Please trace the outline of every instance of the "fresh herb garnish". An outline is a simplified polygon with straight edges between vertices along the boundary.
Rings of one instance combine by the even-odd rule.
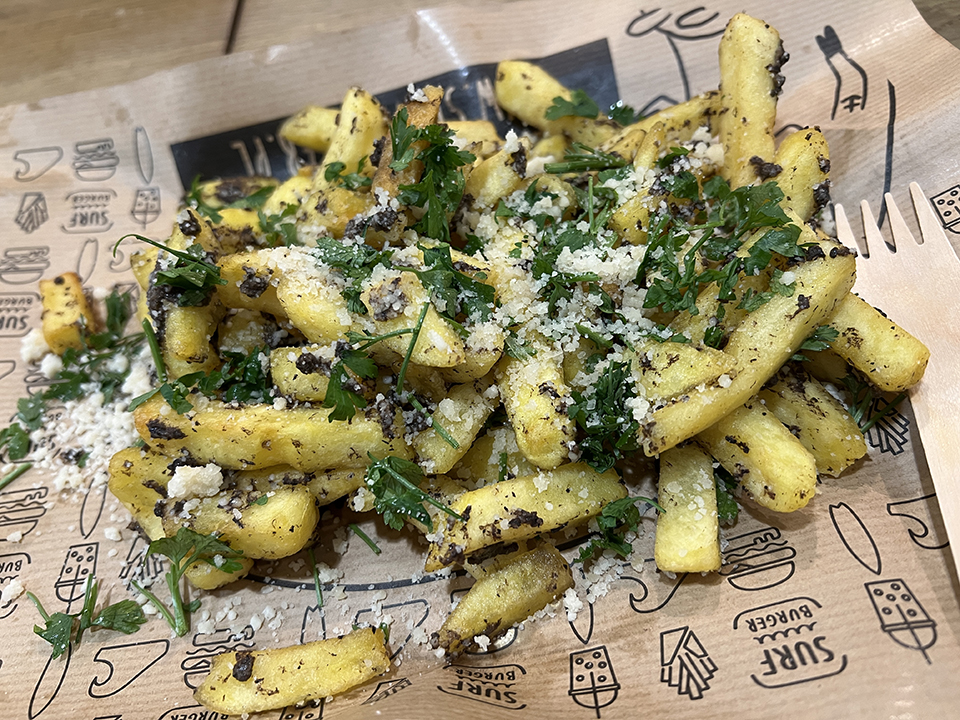
[[[721,525],[731,525],[736,522],[739,512],[739,507],[734,493],[739,483],[719,464],[714,470],[715,485],[717,502],[718,520]]]
[[[637,434],[639,423],[634,419],[630,401],[637,397],[630,364],[626,362],[610,362],[589,393],[572,392],[573,402],[568,409],[568,416],[575,421],[585,436],[579,443],[583,459],[598,472],[603,472],[611,468],[626,453],[639,448]]]
[[[878,422],[894,412],[897,407],[906,397],[906,392],[900,392],[891,401],[885,401],[878,397],[873,386],[851,371],[840,380],[852,397],[852,401],[847,410],[864,434]],[[881,402],[885,403],[881,409],[880,405]]]
[[[365,164],[367,157],[363,156],[359,161],[355,172],[344,174],[346,167],[345,163],[338,161],[333,162],[326,166],[324,170],[324,177],[327,182],[334,182],[341,186],[354,191],[362,187],[366,187],[372,185],[372,179],[361,174]]]
[[[301,244],[298,238],[295,219],[298,208],[297,204],[288,204],[279,214],[267,214],[258,209],[258,218],[264,245],[268,247],[293,246]]]
[[[622,156],[591,148],[579,142],[573,142],[565,155],[562,163],[547,163],[544,167],[545,172],[553,174],[576,173],[625,167],[631,162]]]
[[[323,608],[324,603],[318,568],[313,546],[308,547],[308,553],[311,563],[311,567],[315,589],[317,602],[317,609]]]
[[[375,555],[380,555],[382,551],[375,541],[371,538],[356,524],[350,524],[349,528],[373,551]]]
[[[402,529],[406,518],[409,517],[423,524],[432,532],[433,528],[432,519],[422,503],[426,502],[436,507],[457,520],[464,520],[459,514],[421,490],[419,486],[424,478],[423,471],[416,463],[394,456],[389,456],[379,459],[368,452],[371,462],[367,469],[365,482],[368,488],[375,496],[375,510],[380,513],[388,526],[397,530]]]
[[[401,108],[391,123],[391,139],[394,159],[389,166],[396,171],[403,171],[414,159],[424,164],[420,182],[415,184],[401,185],[398,199],[405,205],[424,208],[424,215],[412,226],[419,234],[445,242],[450,242],[448,214],[454,212],[462,199],[465,182],[461,168],[477,159],[471,152],[457,149],[452,140],[454,133],[445,125],[431,125],[421,128],[407,125],[408,116],[406,108]],[[418,152],[414,142],[422,142],[426,145]]]
[[[187,528],[180,526],[175,537],[166,537],[152,541],[146,551],[145,558],[155,555],[161,555],[169,559],[170,565],[165,577],[170,596],[170,609],[152,593],[134,581],[130,583],[153,604],[178,636],[184,636],[189,630],[189,614],[196,611],[200,605],[199,598],[185,605],[181,596],[180,581],[185,571],[195,562],[205,562],[226,573],[235,573],[242,569],[242,565],[236,560],[243,555],[212,535],[203,535]]]
[[[415,273],[425,287],[438,302],[433,302],[439,314],[448,320],[455,321],[461,314],[474,323],[486,322],[491,318],[494,309],[495,293],[494,288],[454,268],[449,245],[444,242],[432,247],[418,246],[423,253],[424,270],[404,266],[396,269]]]
[[[570,116],[596,119],[600,112],[598,104],[588,96],[586,92],[580,89],[571,91],[571,100],[567,100],[560,96],[554,97],[552,103],[545,112],[545,120],[557,120],[561,118]]]
[[[224,205],[220,208],[216,208],[204,201],[200,185],[200,176],[196,175],[191,183],[191,187],[185,196],[185,205],[194,209],[200,214],[206,217],[214,223],[219,223],[223,220],[219,210],[226,209],[257,209],[262,207],[276,189],[274,185],[265,185],[249,195]]]
[[[629,105],[624,104],[622,100],[611,106],[607,113],[608,117],[623,126],[631,125],[643,119],[642,115]]]
[[[155,273],[155,284],[168,286],[177,290],[177,305],[181,307],[205,306],[217,285],[225,285],[227,281],[220,276],[220,268],[209,260],[207,253],[200,244],[192,244],[183,251],[175,250],[153,240],[140,235],[131,233],[120,238],[114,246],[113,253],[128,236],[136,238],[174,256],[176,260],[171,266],[162,266],[158,261],[158,268]]]
[[[591,537],[590,541],[580,549],[577,561],[582,563],[587,561],[599,551],[610,549],[623,558],[627,558],[632,552],[632,545],[625,540],[626,533],[637,531],[641,518],[641,514],[636,506],[636,502],[643,502],[656,507],[659,512],[665,512],[654,500],[640,496],[633,497],[629,496],[607,504],[596,518],[600,531]]]
[[[839,335],[839,331],[831,326],[827,325],[821,325],[814,330],[801,345],[798,353],[792,356],[791,360],[803,362],[809,359],[801,353],[803,351],[809,351],[813,352],[822,351],[828,349],[830,345]]]
[[[115,630],[124,634],[131,634],[137,631],[146,618],[140,606],[131,599],[126,599],[105,607],[96,612],[96,603],[100,584],[90,575],[86,579],[83,604],[81,612],[73,614],[59,612],[48,614],[38,598],[31,592],[25,593],[35,605],[45,624],[44,628],[34,625],[34,632],[52,645],[52,654],[55,659],[64,653],[72,643],[80,643],[83,633],[88,629],[95,628]]]
[[[347,302],[349,311],[361,315],[366,315],[368,311],[361,299],[362,285],[371,275],[374,269],[379,265],[389,266],[392,254],[392,250],[379,251],[372,247],[363,243],[349,243],[322,236],[317,239],[317,255],[322,262],[339,271],[347,282],[341,293]]]
[[[24,474],[33,467],[33,463],[22,463],[2,478],[0,478],[0,490],[3,490],[7,486]]]
[[[104,404],[112,402],[117,392],[127,378],[126,368],[140,350],[145,338],[140,333],[123,337],[123,331],[132,313],[133,300],[129,293],[120,293],[115,290],[105,299],[106,318],[104,330],[95,334],[84,327],[81,332],[82,349],[68,348],[61,356],[63,366],[46,389],[18,401],[16,421],[0,432],[0,450],[5,450],[9,460],[19,460],[27,456],[30,450],[29,432],[42,428],[50,401],[76,400],[88,394],[92,384],[102,393]],[[117,356],[125,357],[126,363],[116,363]]]

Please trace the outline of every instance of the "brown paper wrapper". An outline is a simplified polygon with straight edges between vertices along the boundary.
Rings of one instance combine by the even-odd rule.
[[[133,636],[95,632],[61,659],[49,660],[49,646],[32,632],[39,616],[24,595],[0,608],[0,684],[5,718],[161,720],[222,717],[197,706],[191,695],[218,651],[290,644],[345,632],[354,624],[393,618],[394,668],[380,679],[322,706],[263,713],[264,718],[471,716],[479,718],[627,718],[668,713],[675,717],[947,717],[960,707],[957,578],[910,408],[908,404],[868,432],[869,455],[840,479],[825,479],[808,508],[782,516],[747,507],[735,527],[723,529],[725,565],[717,575],[669,577],[652,563],[653,520],[645,520],[643,562],[623,563],[607,594],[586,605],[570,623],[564,611],[525,624],[483,653],[467,654],[447,666],[417,640],[437,629],[468,582],[463,576],[421,578],[418,543],[366,520],[365,529],[380,533],[384,554],[376,558],[355,537],[339,562],[332,553],[334,518],[327,518],[324,559],[346,573],[319,611],[309,569],[301,558],[260,566],[237,588],[203,595],[217,632],[173,638],[163,621],[152,620]],[[307,104],[337,104],[348,86],[356,83],[394,103],[408,82],[436,81],[446,87],[445,115],[499,118],[492,99],[492,66],[504,58],[540,58],[557,75],[608,104],[620,98],[647,113],[718,85],[717,44],[726,22],[742,5],[720,0],[708,6],[672,1],[655,10],[617,2],[576,3],[557,0],[425,10],[402,21],[190,65],[121,86],[0,110],[0,338],[0,394],[8,414],[19,396],[43,383],[37,368],[20,360],[19,339],[40,322],[36,280],[73,269],[91,286],[131,281],[124,250],[114,259],[109,248],[125,232],[166,237],[180,197],[193,175],[289,173],[297,167],[299,153],[276,136],[279,120]],[[930,30],[910,3],[865,1],[807,7],[762,0],[747,10],[777,27],[791,56],[776,130],[819,124],[831,144],[833,197],[850,208],[865,197],[877,208],[888,189],[905,205],[908,181],[921,183],[955,245],[960,241],[960,84],[960,53]],[[0,493],[0,587],[17,580],[54,610],[77,612],[84,572],[96,572],[105,599],[119,600],[144,542],[124,526],[128,516],[103,486],[57,494],[46,476],[33,470]]]

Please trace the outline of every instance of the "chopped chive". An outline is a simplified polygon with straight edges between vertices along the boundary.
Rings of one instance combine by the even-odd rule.
[[[33,463],[25,463],[20,465],[1,479],[0,480],[0,491],[8,485],[21,476],[33,467]]]
[[[376,555],[381,554],[382,550],[370,537],[355,524],[350,524],[349,526],[352,531],[365,542]]]

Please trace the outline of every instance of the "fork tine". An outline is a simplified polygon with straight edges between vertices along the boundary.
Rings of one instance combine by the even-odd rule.
[[[950,252],[957,254],[947,238],[940,223],[934,213],[929,202],[918,183],[912,182],[909,187],[917,216],[924,245],[930,245],[930,250],[938,250],[943,253]]]
[[[885,199],[892,234],[897,254],[905,261],[909,261],[917,256],[919,248],[917,241],[908,227],[891,194],[886,192]]]
[[[842,205],[836,204],[834,208],[834,215],[837,237],[843,245],[852,250],[858,250],[863,253],[864,249],[858,241],[857,241]]]
[[[889,251],[893,249],[886,243],[870,209],[869,204],[865,199],[861,203],[861,213],[867,249],[866,254],[869,259],[875,249],[878,255],[884,247]]]

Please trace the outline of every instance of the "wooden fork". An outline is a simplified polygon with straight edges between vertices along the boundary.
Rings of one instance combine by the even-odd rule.
[[[855,291],[870,304],[887,309],[896,322],[927,345],[931,354],[923,379],[908,392],[957,569],[960,575],[960,262],[922,190],[916,182],[909,185],[919,224],[922,243],[916,241],[889,193],[884,196],[894,243],[892,248],[884,239],[865,200],[860,203],[866,245],[865,252],[858,258]],[[841,205],[836,205],[837,237],[848,247],[857,248],[855,237]]]

